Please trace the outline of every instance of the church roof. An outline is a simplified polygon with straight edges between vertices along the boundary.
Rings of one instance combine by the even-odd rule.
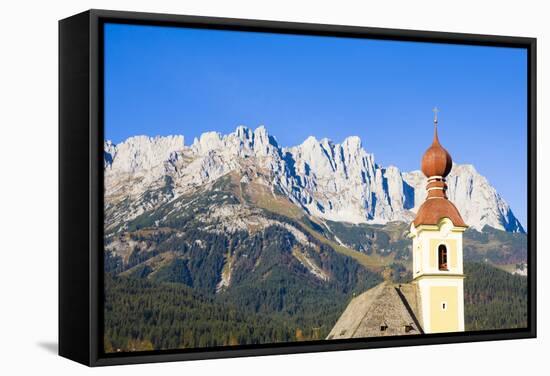
[[[423,333],[422,325],[420,321],[420,296],[416,284],[396,284],[386,281],[353,298],[328,335],[327,339],[359,338],[381,336],[411,335]]]
[[[413,222],[415,226],[423,225],[437,225],[442,218],[449,218],[452,222],[454,226],[461,227],[467,227],[458,210],[454,204],[446,198],[435,197],[427,200],[421,205]]]

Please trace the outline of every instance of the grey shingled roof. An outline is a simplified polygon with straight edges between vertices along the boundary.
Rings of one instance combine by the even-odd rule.
[[[329,334],[327,339],[335,339],[356,338],[380,336],[411,335],[423,333],[420,319],[420,300],[416,284],[395,284],[386,281],[353,298]],[[384,326],[385,330],[380,329]]]

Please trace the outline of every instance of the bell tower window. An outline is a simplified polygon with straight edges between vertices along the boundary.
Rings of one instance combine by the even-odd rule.
[[[441,244],[438,248],[438,260],[439,270],[442,271],[447,271],[448,269],[447,256],[447,248],[445,245]]]

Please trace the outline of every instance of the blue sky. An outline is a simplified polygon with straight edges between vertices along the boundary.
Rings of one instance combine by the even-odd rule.
[[[113,24],[106,24],[105,32],[105,137],[117,143],[133,135],[160,135],[183,134],[187,144],[205,131],[231,132],[240,124],[255,128],[263,123],[284,147],[299,144],[311,135],[339,142],[351,134],[361,137],[364,148],[375,155],[376,162],[382,166],[395,165],[403,171],[419,169],[421,155],[431,142],[433,131],[431,110],[436,105],[440,110],[439,138],[457,163],[471,163],[483,174],[511,206],[516,216],[526,228],[527,130],[527,55],[524,49],[340,38]]]

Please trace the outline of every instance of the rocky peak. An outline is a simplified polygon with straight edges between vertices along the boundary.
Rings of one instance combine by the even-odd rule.
[[[195,138],[193,143],[191,147],[197,154],[202,155],[207,154],[209,151],[218,149],[223,146],[222,137],[219,132],[215,132],[211,131],[212,132],[206,132],[202,134],[199,138]]]
[[[361,139],[357,136],[348,136],[342,143],[342,147],[351,154],[355,154],[359,153],[362,149],[362,144]]]
[[[280,155],[281,151],[276,140],[273,136],[270,136],[265,126],[262,125],[254,130],[254,151],[256,155],[263,156],[267,156],[276,153]]]
[[[110,141],[104,142],[105,164],[105,168],[109,171],[124,173],[134,173],[155,168],[162,165],[170,156],[173,152],[184,149],[184,136],[168,136],[164,137],[158,136],[154,137],[140,136],[135,136],[129,138],[123,142],[115,145]]]

